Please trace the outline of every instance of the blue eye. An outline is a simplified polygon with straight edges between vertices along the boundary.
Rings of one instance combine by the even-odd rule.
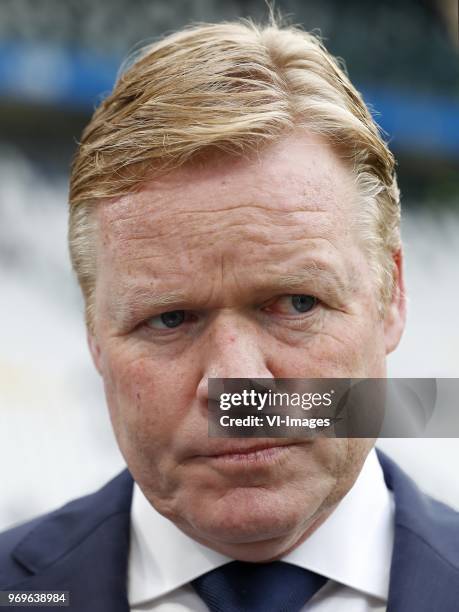
[[[185,310],[176,310],[174,311],[166,312],[154,317],[151,317],[148,321],[148,325],[153,328],[158,327],[153,322],[160,324],[158,328],[162,328],[161,324],[168,328],[173,328],[177,327],[182,324],[185,320]]]
[[[307,294],[297,294],[295,295],[285,295],[275,299],[268,308],[268,310],[277,314],[288,316],[300,314],[305,314],[315,309],[319,301],[315,296]]]
[[[297,311],[302,313],[310,311],[316,304],[318,299],[313,296],[309,295],[292,295],[291,298],[292,304]]]

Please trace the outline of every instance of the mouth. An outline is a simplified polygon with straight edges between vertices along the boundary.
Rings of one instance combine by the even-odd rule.
[[[213,463],[223,464],[227,463],[234,464],[240,463],[246,465],[267,464],[275,462],[291,450],[292,447],[300,443],[297,441],[291,440],[287,441],[273,440],[268,442],[246,443],[236,440],[230,441],[226,440],[221,442],[219,448],[212,449],[207,452],[200,455],[200,457]]]

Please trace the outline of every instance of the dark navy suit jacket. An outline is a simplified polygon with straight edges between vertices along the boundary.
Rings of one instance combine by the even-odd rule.
[[[130,525],[130,511],[133,481],[129,472],[125,470],[96,493],[74,500],[58,510],[0,534],[0,590],[70,590],[70,607],[66,609],[73,612],[129,612],[126,588]],[[379,450],[378,457],[383,468],[386,484],[393,492],[395,503],[395,536],[391,572],[388,612],[459,612],[459,513],[423,494],[402,470]],[[21,607],[16,610],[31,610]]]

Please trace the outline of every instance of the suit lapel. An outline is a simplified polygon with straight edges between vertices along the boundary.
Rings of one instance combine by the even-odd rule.
[[[97,493],[77,500],[46,517],[19,543],[13,554],[16,561],[31,575],[10,588],[16,590],[64,590],[70,592],[70,603],[72,612],[129,612],[127,596],[127,564],[129,547],[130,513],[133,480],[127,469]]]
[[[378,457],[383,469],[386,484],[393,493],[395,504],[395,529],[394,548],[391,567],[388,612],[456,612],[459,608],[459,514],[447,506],[434,500],[422,493],[408,476],[382,452],[378,450]]]

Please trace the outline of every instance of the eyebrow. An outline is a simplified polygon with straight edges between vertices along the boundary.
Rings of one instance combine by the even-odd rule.
[[[139,309],[144,310],[146,309],[154,311],[164,308],[168,310],[176,309],[177,305],[182,305],[189,300],[189,295],[185,292],[177,291],[164,294],[159,293],[154,289],[143,287],[133,287],[120,295],[114,296],[110,304],[110,313],[116,319],[122,321],[130,321],[136,314]]]
[[[312,262],[298,272],[271,276],[262,280],[251,288],[251,293],[258,296],[272,294],[281,294],[296,290],[308,284],[317,284],[329,299],[337,303],[342,304],[343,300],[353,289],[352,284],[334,269],[322,263]],[[196,302],[195,298],[191,298],[190,293],[182,290],[163,293],[159,292],[157,288],[151,288],[140,286],[132,286],[117,296],[113,296],[110,305],[110,312],[115,319],[124,322],[129,322],[138,315],[139,311],[161,312],[162,311],[183,309],[192,302]]]
[[[325,265],[315,263],[296,273],[282,275],[273,278],[273,286],[279,287],[285,290],[290,289],[296,289],[307,283],[314,282],[321,285],[328,284],[334,287],[341,294],[347,293],[350,289],[350,283],[344,280],[343,276],[333,269]]]

